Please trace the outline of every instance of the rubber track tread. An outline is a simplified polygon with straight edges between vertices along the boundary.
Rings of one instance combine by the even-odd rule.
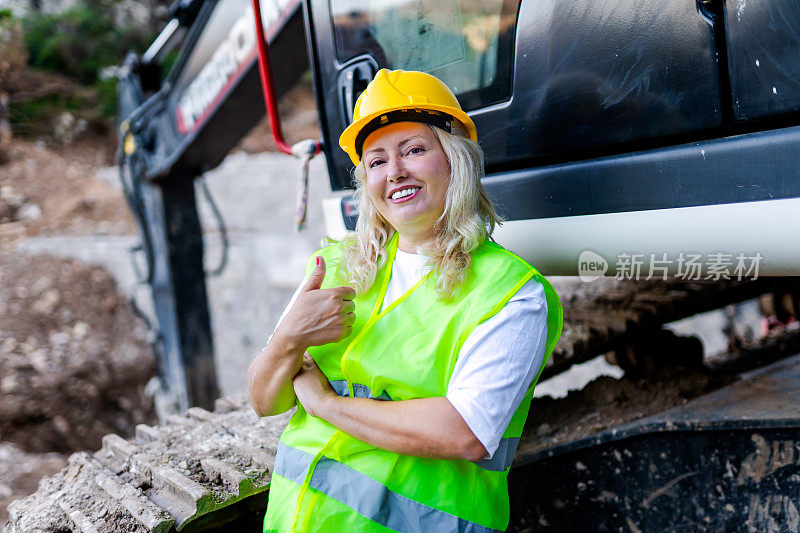
[[[559,295],[564,311],[564,324],[561,338],[540,378],[544,379],[564,371],[574,364],[581,363],[615,348],[641,333],[696,314],[720,308],[778,290],[786,290],[791,287],[800,287],[800,278],[759,278],[755,280],[683,280],[679,279],[619,280],[612,278],[601,278],[586,283],[577,278],[563,278],[553,277],[551,281]]]

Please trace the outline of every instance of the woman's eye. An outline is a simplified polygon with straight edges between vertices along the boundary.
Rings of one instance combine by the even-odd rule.
[[[374,160],[369,163],[369,168],[373,168],[377,166],[379,164],[383,163],[383,161],[378,159]]]
[[[421,153],[425,149],[421,147],[413,147],[408,150],[408,154],[412,154]]]

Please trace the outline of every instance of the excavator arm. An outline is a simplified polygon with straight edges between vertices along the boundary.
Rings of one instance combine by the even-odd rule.
[[[193,405],[210,408],[218,395],[203,262],[203,244],[194,191],[195,178],[218,165],[247,132],[253,128],[265,113],[258,72],[253,10],[248,0],[178,0],[171,8],[172,20],[146,53],[141,56],[131,53],[123,61],[119,85],[119,165],[126,198],[140,225],[142,241],[140,249],[141,281],[150,284],[158,326],[156,347],[162,388],[160,396],[167,411],[182,411]],[[262,21],[272,52],[276,95],[283,95],[309,66],[305,48],[296,45],[305,40],[302,3],[298,0],[274,0],[261,4]],[[178,52],[169,71],[162,77],[165,60]]]

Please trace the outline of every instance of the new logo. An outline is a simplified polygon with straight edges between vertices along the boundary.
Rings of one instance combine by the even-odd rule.
[[[579,257],[578,273],[582,281],[589,282],[604,276],[608,269],[608,263],[601,255],[589,250],[584,250]]]

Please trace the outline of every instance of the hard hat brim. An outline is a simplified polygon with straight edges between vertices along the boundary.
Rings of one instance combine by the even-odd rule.
[[[464,127],[469,138],[477,142],[477,131],[474,123],[470,117],[464,112],[451,106],[434,104],[427,104],[419,103],[419,104],[396,106],[385,108],[362,117],[354,122],[343,131],[339,139],[339,145],[348,155],[355,166],[360,163],[360,159],[356,150],[356,139],[360,131],[375,118],[392,111],[400,110],[415,109],[436,111],[450,116],[459,121]]]

